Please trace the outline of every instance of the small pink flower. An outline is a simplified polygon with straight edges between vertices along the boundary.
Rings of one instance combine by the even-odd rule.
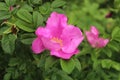
[[[9,9],[11,11],[15,8],[12,6],[10,6]]]
[[[50,16],[47,21],[47,23],[45,27],[39,27],[36,31],[37,38],[33,41],[32,45],[32,49],[34,53],[38,54],[45,50],[45,49],[50,50],[50,55],[51,55],[64,59],[70,59],[73,55],[78,53],[79,52],[78,48],[77,48],[84,38],[80,29],[72,25],[68,25],[67,22],[67,17],[63,14],[58,14],[57,12],[53,12]]]
[[[91,27],[90,31],[86,31],[86,33],[87,39],[91,46],[94,48],[96,47],[97,48],[101,48],[106,46],[109,41],[108,39],[99,38],[99,32],[96,27],[92,26]]]
[[[113,12],[109,12],[105,17],[107,18],[111,18],[113,14],[111,13]]]

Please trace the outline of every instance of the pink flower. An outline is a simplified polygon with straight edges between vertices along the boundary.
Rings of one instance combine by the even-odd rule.
[[[109,41],[108,39],[99,38],[99,32],[96,27],[92,26],[91,27],[90,31],[86,31],[86,33],[87,39],[91,46],[94,48],[96,47],[97,48],[101,48],[106,46]]]
[[[104,17],[109,18],[111,18],[113,14],[114,13],[110,12]]]
[[[72,25],[68,25],[67,22],[67,17],[63,14],[58,14],[57,12],[53,12],[50,16],[47,21],[47,23],[45,27],[39,27],[36,31],[37,38],[33,41],[32,45],[32,49],[34,53],[38,54],[45,50],[45,49],[50,50],[50,55],[51,55],[64,59],[70,59],[73,55],[78,53],[79,52],[78,48],[77,48],[84,38],[80,29]]]
[[[15,8],[12,6],[10,6],[9,9],[11,11]]]

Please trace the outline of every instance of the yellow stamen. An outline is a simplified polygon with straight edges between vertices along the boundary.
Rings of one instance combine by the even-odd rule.
[[[50,40],[57,42],[55,43],[59,43],[61,47],[62,45],[63,47],[62,40],[56,37],[54,37]]]

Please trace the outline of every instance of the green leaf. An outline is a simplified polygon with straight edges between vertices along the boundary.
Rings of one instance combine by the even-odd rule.
[[[16,69],[13,76],[12,74],[12,78],[15,79],[19,79],[17,78],[21,75],[20,74]]]
[[[1,27],[0,28],[0,35],[3,35],[5,31],[6,33],[6,29],[7,30],[11,27],[5,26]]]
[[[26,63],[24,63],[20,65],[19,70],[25,70],[26,68]]]
[[[0,20],[4,20],[10,18],[11,16],[9,12],[5,11],[0,11]]]
[[[112,53],[111,49],[110,49],[107,47],[106,47],[102,50],[108,57],[112,57]]]
[[[11,58],[8,65],[11,66],[15,66],[19,64],[19,59],[17,58]]]
[[[35,4],[41,4],[42,2],[42,0],[32,0],[32,3]]]
[[[81,70],[81,66],[80,61],[76,58],[74,59],[75,65],[75,66],[80,72]]]
[[[32,33],[27,34],[26,32],[26,34],[22,34],[21,37],[21,39],[20,39],[22,43],[27,45],[31,45],[33,40],[34,40],[36,36]]]
[[[33,22],[35,27],[39,27],[38,26],[42,25],[43,21],[43,17],[39,12],[35,11],[33,13]]]
[[[64,10],[60,8],[55,8],[57,9],[53,9],[53,11],[60,13],[64,13]]]
[[[119,43],[115,41],[111,41],[110,43],[109,41],[108,47],[111,48],[111,49],[116,51],[119,52],[120,48],[120,46],[119,48],[120,44],[117,44]]]
[[[54,8],[60,7],[64,5],[65,5],[66,2],[61,0],[57,0],[53,1],[54,2],[50,5]]]
[[[120,1],[120,0],[115,0],[114,3],[115,8],[116,8],[120,9],[120,3],[119,5]]]
[[[75,67],[75,64],[73,59],[68,60],[64,60],[60,59],[60,63],[63,70],[64,71],[68,73],[69,74],[72,72]]]
[[[1,42],[2,43],[2,47],[5,52],[11,54],[13,54],[14,48],[15,50],[15,45],[16,35],[8,34],[10,35],[4,35]]]
[[[20,41],[24,44],[29,45],[33,43],[31,42],[35,39],[34,38],[30,38],[28,39],[23,39]]]
[[[50,3],[47,3],[43,4],[43,5],[39,7],[39,11],[43,14],[49,14],[50,12]]]
[[[6,10],[7,12],[8,9],[7,5],[3,2],[0,2],[0,10]]]
[[[56,58],[54,58],[50,56],[50,57],[47,58],[45,62],[45,70],[47,70],[55,64],[57,60],[54,59]]]
[[[119,27],[115,27],[112,32],[112,39],[118,38],[118,36],[120,40],[120,35],[119,37],[120,33],[120,28]]]
[[[27,75],[25,75],[25,79],[23,80],[33,80],[31,75],[29,74]]]
[[[19,20],[17,21],[16,21],[15,25],[21,29],[27,32],[34,32],[35,30],[29,26],[29,23],[28,25],[24,22]]]
[[[4,76],[3,80],[10,80],[11,76],[11,73],[6,73]]]
[[[33,11],[33,8],[27,4],[24,5],[20,8],[26,10],[28,11],[31,12]]]
[[[109,59],[105,59],[101,60],[101,63],[103,68],[107,68],[108,69],[113,68],[119,71],[120,71],[120,63],[113,61]]]
[[[7,6],[11,6],[15,4],[16,0],[5,0],[5,1],[7,5]]]
[[[21,19],[29,23],[32,23],[32,16],[27,10],[21,9],[17,12],[17,16]]]
[[[58,79],[58,78],[54,80],[72,80],[74,80],[72,78],[63,71],[61,71],[59,70],[56,74],[60,76],[60,78]],[[58,77],[58,76],[57,75],[57,77]]]

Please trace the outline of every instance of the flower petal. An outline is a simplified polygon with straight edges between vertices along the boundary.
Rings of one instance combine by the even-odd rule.
[[[51,50],[50,55],[58,57],[64,59],[69,59],[75,54],[79,53],[79,50],[77,48],[74,52],[70,53],[66,53],[60,50],[58,51],[52,51]]]
[[[84,38],[80,29],[71,25],[68,25],[63,31],[62,36],[61,34],[62,41],[63,39],[63,44],[62,51],[66,53],[70,53],[74,52],[79,45],[83,40]]]
[[[99,32],[96,27],[92,26],[91,27],[90,31],[91,29],[91,33],[93,33],[97,38],[99,36]]]
[[[108,44],[109,40],[107,39],[99,38],[97,42],[97,47],[100,48],[104,47]]]
[[[55,37],[61,36],[60,35],[62,32],[63,28],[67,26],[67,17],[63,14],[59,14],[56,12],[55,12],[51,13],[51,14],[47,21],[47,26],[46,27],[51,30],[52,35]]]
[[[32,48],[33,52],[37,54],[40,53],[45,50],[45,49],[42,42],[40,38],[36,38],[33,42],[32,44]]]
[[[61,47],[59,43],[56,43],[54,42],[49,38],[42,37],[41,39],[46,49],[51,50],[59,50]]]
[[[47,37],[51,37],[51,35],[50,30],[42,27],[38,27],[35,33],[38,37],[39,37],[43,36],[49,38]]]
[[[96,47],[96,42],[97,44],[98,37],[92,33],[88,31],[84,32],[86,33],[86,36],[88,41],[93,48]]]
[[[67,24],[67,18],[64,14],[60,14],[56,12],[55,12],[51,13],[51,14],[47,21],[47,27],[59,27],[61,24],[61,27],[65,27]]]

